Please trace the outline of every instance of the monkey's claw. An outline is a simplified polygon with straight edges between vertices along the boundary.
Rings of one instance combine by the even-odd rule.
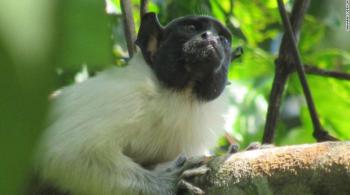
[[[181,178],[188,178],[196,176],[204,175],[205,174],[210,170],[206,165],[204,165],[200,166],[200,167],[187,170],[186,170],[181,174]]]

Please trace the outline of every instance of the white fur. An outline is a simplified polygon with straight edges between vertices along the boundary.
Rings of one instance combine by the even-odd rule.
[[[179,92],[169,90],[162,87],[147,64],[143,60],[142,55],[138,52],[126,68],[111,68],[84,82],[64,88],[59,96],[54,100],[48,125],[39,147],[37,166],[43,179],[49,181],[70,192],[74,195],[84,195],[147,194],[172,194],[173,185],[168,176],[142,168],[139,164],[146,165],[161,163],[172,160],[181,153],[189,156],[204,154],[205,150],[215,145],[218,137],[223,131],[223,114],[225,107],[224,95],[211,102],[199,102],[191,94],[190,90]]]

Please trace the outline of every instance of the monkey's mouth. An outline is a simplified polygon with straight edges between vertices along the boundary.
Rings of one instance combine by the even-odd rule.
[[[208,41],[208,45],[207,48],[208,50],[212,50],[216,55],[218,55],[219,58],[223,58],[222,53],[217,42],[215,41],[216,42],[212,41]]]
[[[185,56],[186,67],[187,71],[191,72],[195,72],[198,74],[205,72],[207,73],[211,72],[215,72],[219,71],[224,63],[225,59],[225,54],[221,45],[216,41],[208,40],[202,41],[194,40],[185,43],[183,47],[184,56]]]
[[[215,58],[215,59],[219,60],[223,58],[223,53],[221,50],[219,43],[215,40],[194,40],[192,41],[186,42],[183,47],[183,50],[185,53],[195,57],[199,58],[198,60],[202,59],[204,60],[211,59]]]

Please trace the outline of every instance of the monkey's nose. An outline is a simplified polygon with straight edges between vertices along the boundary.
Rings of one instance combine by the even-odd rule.
[[[214,38],[213,33],[210,31],[206,31],[201,34],[201,38],[206,40]]]
[[[216,44],[217,42],[217,36],[214,36],[216,35],[212,32],[210,31],[206,31],[201,34],[200,35],[201,39],[207,41],[212,44]]]

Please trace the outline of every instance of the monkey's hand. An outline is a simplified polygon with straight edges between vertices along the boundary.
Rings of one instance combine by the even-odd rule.
[[[196,176],[201,176],[206,174],[210,169],[205,165],[201,165],[201,166],[195,168],[189,169],[185,171],[181,174],[181,178],[178,183],[178,193],[181,194],[182,194],[181,192],[185,191],[190,192],[190,194],[198,195],[202,195],[206,193],[203,190],[189,182],[188,180],[190,180],[194,178]]]
[[[192,177],[205,174],[209,169],[203,164],[207,161],[208,157],[197,157],[187,158],[183,155],[179,155],[175,160],[169,163],[158,165],[155,170],[160,174],[168,175],[169,177],[174,178],[173,181],[175,186],[175,190],[179,194],[185,191],[189,192],[196,195],[204,194],[203,190],[191,184],[191,183],[185,180],[193,178]]]

